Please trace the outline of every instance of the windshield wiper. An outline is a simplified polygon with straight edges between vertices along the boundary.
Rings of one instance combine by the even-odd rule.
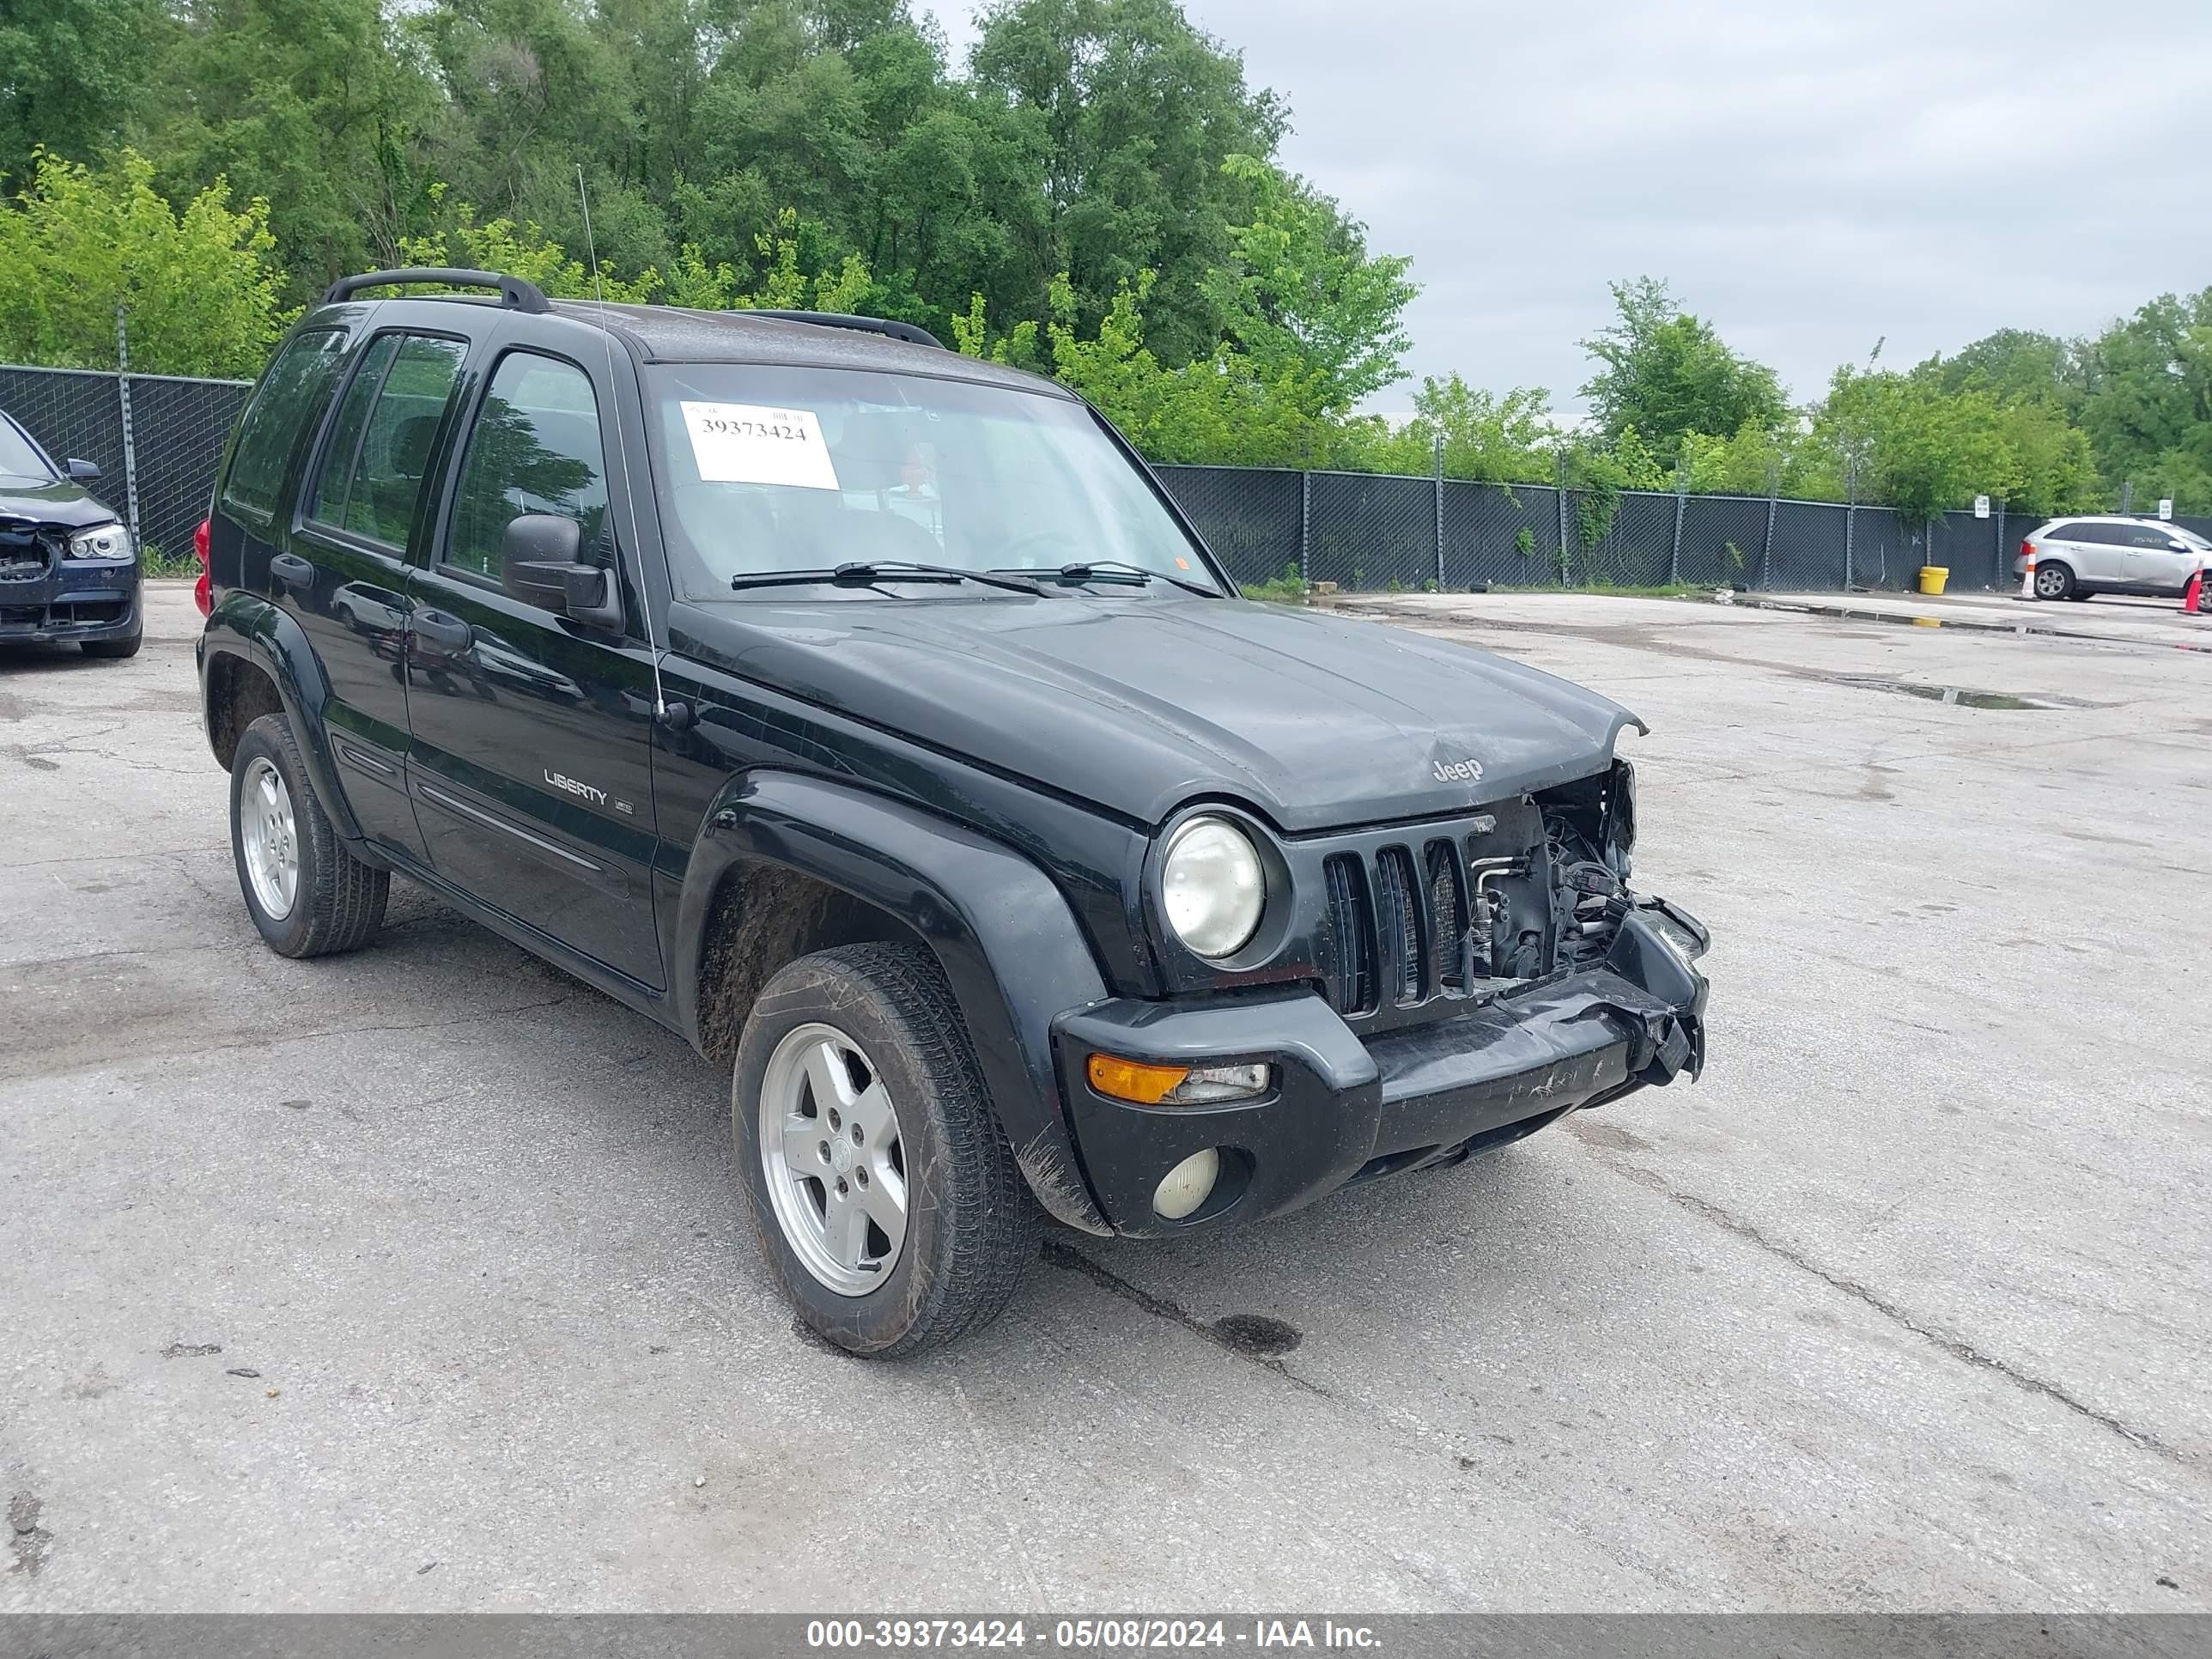
[[[1220,590],[1125,561],[1114,560],[1074,561],[1053,570],[1038,569],[1024,573],[1042,576],[1054,576],[1064,581],[1080,583],[1094,581],[1115,582],[1133,586],[1145,586],[1157,576],[1186,591],[1206,597],[1222,597]]]
[[[947,566],[896,561],[843,562],[833,568],[797,571],[739,574],[730,580],[732,590],[777,586],[822,585],[866,586],[886,581],[952,582],[968,581],[1037,596],[1042,591],[1034,582],[1002,574]]]

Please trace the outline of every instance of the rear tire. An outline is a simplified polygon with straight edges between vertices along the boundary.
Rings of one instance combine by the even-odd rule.
[[[871,942],[825,951],[788,964],[759,994],[742,1036],[733,1072],[733,1143],[762,1255],[806,1328],[849,1353],[875,1358],[904,1358],[951,1342],[1000,1315],[1040,1248],[1042,1216],[989,1103],[958,1006],[934,959],[920,945]]]
[[[80,648],[86,657],[97,659],[126,659],[135,656],[140,651],[143,638],[143,630],[126,636],[106,640],[83,641]]]
[[[231,814],[234,861],[249,913],[266,944],[281,956],[302,958],[351,951],[368,942],[381,926],[388,897],[390,872],[365,864],[349,853],[315,796],[287,716],[276,713],[254,720],[240,739],[232,763]]]
[[[2077,588],[2076,579],[2069,566],[2058,561],[2039,561],[2037,564],[2034,577],[2034,592],[2037,599],[2042,600],[2060,600],[2072,598]]]

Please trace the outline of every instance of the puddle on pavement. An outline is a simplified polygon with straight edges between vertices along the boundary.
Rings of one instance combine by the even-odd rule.
[[[2123,638],[2024,620],[2011,622],[1966,617],[1936,617],[1858,607],[1738,596],[1734,604],[1748,608],[1817,619],[1858,623],[1866,623],[2018,636],[2026,635],[2129,649],[2171,649],[2189,652],[2212,652],[2212,630],[2205,640]],[[2057,706],[2095,706],[2069,704],[2063,700],[2053,700]]]
[[[1815,673],[1812,676],[1834,684],[1907,695],[1944,704],[1982,709],[2014,710],[2087,709],[2110,706],[2053,694],[2027,695],[1980,690],[1966,688],[1926,684],[1875,676]]]

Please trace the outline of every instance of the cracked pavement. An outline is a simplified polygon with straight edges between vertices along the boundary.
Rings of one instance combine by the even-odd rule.
[[[379,940],[356,957],[295,964],[262,949],[236,893],[222,778],[198,733],[185,590],[155,586],[147,650],[121,665],[44,648],[0,653],[0,981],[11,1010],[0,1053],[0,1498],[11,1519],[0,1610],[1183,1607],[2179,1611],[2212,1608],[2212,1104],[2203,880],[2212,854],[2212,656],[2124,641],[2179,637],[2108,600],[2071,610],[2124,643],[2024,639],[1645,601],[1502,596],[1362,604],[1594,684],[1642,714],[1639,885],[1676,899],[1714,929],[1711,1060],[1702,1085],[1644,1092],[1461,1170],[1377,1183],[1259,1229],[1155,1245],[1054,1234],[1006,1317],[957,1350],[905,1367],[855,1363],[800,1340],[754,1252],[728,1164],[726,1083],[672,1036],[401,886]],[[1887,683],[2092,704],[1984,709],[1893,693]]]

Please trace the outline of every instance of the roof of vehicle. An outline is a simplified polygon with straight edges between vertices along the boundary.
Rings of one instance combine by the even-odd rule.
[[[1075,401],[1074,395],[1046,378],[946,350],[910,324],[830,313],[711,310],[550,298],[534,283],[506,273],[449,267],[410,267],[342,277],[329,288],[317,307],[358,303],[428,305],[506,314],[550,315],[618,332],[633,352],[647,362],[766,363],[893,371],[1017,388]],[[414,285],[498,289],[498,300],[463,293],[418,293],[370,301],[360,298],[380,289]]]
[[[904,341],[860,329],[766,317],[742,311],[712,311],[667,307],[556,300],[551,306],[552,314],[588,323],[599,323],[629,335],[649,362],[729,362],[886,370],[1043,391],[1067,398],[1073,394],[1039,376],[938,348]]]
[[[2153,515],[2084,513],[2052,515],[2044,520],[2040,528],[2045,530],[2058,525],[2089,524],[2148,525],[2197,540],[2206,539],[2199,533],[2175,521],[2159,519]]]

